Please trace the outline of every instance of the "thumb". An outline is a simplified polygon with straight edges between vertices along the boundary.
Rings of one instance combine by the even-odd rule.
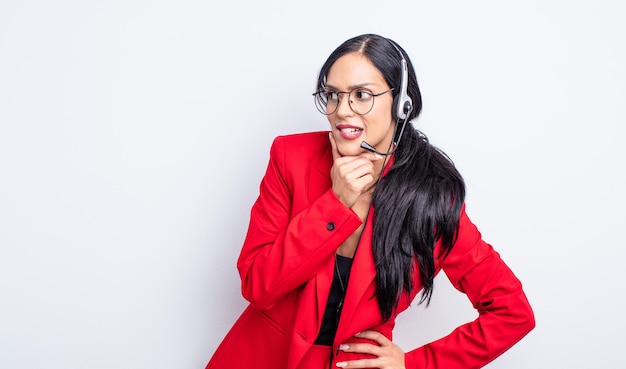
[[[331,149],[333,158],[333,161],[342,156],[338,151],[337,148],[335,140],[333,135],[332,132],[329,132],[329,140],[331,145]]]

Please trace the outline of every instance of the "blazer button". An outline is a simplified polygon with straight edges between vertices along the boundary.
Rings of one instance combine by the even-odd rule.
[[[334,230],[335,228],[335,226],[334,222],[328,222],[326,226],[327,230],[330,231]]]

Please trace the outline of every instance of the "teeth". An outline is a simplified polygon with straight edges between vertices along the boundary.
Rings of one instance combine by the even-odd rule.
[[[354,128],[346,128],[342,129],[342,131],[354,134],[359,132],[363,130],[362,129]]]

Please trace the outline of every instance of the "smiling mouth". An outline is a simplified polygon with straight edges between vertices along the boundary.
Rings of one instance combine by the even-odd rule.
[[[346,126],[340,125],[336,127],[341,137],[347,140],[354,140],[358,138],[363,134],[364,130],[365,129],[353,126]]]
[[[339,131],[349,134],[357,134],[363,131],[364,130],[360,128],[350,127],[346,127],[344,128],[339,128]]]

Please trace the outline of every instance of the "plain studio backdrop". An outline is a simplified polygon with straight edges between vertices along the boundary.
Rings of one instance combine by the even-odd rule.
[[[414,1],[408,2],[332,1],[302,2],[290,1],[1,1],[0,12],[0,368],[106,369],[202,369],[245,305],[235,264],[247,228],[249,212],[267,163],[271,141],[276,135],[327,129],[327,120],[315,110],[312,95],[318,70],[331,51],[347,38],[372,31],[394,39],[406,49],[416,68],[425,108],[415,124],[452,158],[467,181],[468,214],[522,281],[536,314],[537,328],[488,368],[623,368],[626,361],[624,271],[626,256],[624,232],[626,60],[624,10],[621,1]],[[406,351],[449,333],[455,327],[477,317],[466,297],[452,288],[443,273],[437,277],[431,307],[414,305],[398,319],[394,340]]]

